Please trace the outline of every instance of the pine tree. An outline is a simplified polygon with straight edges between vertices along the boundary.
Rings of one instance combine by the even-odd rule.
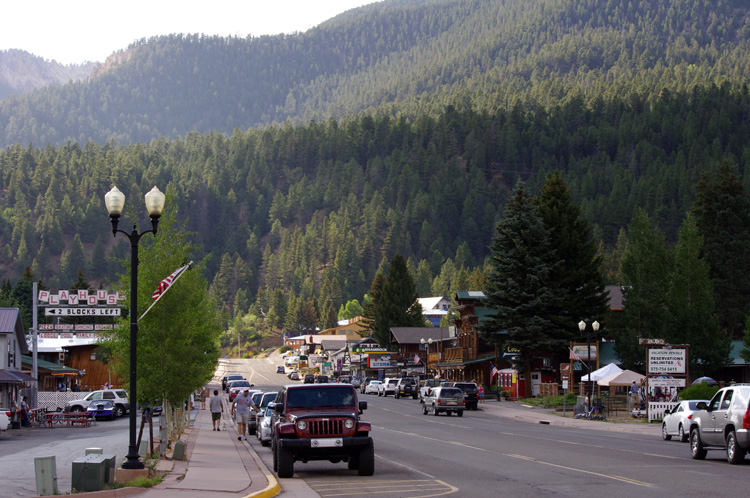
[[[557,326],[559,335],[575,341],[578,331],[576,325],[581,319],[601,320],[608,308],[608,295],[605,290],[603,277],[600,270],[601,262],[593,237],[590,222],[581,216],[580,208],[572,202],[568,189],[559,172],[555,170],[553,174],[548,175],[539,197],[536,201],[539,215],[550,232],[550,242],[559,263],[551,274],[548,284],[561,299],[557,310],[553,310],[553,319]]]
[[[568,341],[557,332],[554,314],[559,308],[553,288],[549,287],[551,274],[555,269],[555,252],[550,243],[550,234],[539,215],[523,184],[519,182],[516,187],[514,197],[509,201],[502,219],[497,225],[496,236],[491,246],[491,259],[485,305],[492,310],[479,327],[479,332],[484,340],[500,349],[504,347],[517,348],[520,353],[517,357],[516,366],[521,372],[530,372],[532,355],[543,354],[551,357],[555,352],[565,349]],[[526,382],[526,396],[531,396],[531,383]]]
[[[629,243],[622,265],[624,284],[623,291],[624,309],[621,321],[614,334],[616,341],[616,350],[626,368],[637,368],[642,365],[645,357],[645,349],[639,345],[639,338],[663,338],[668,325],[668,307],[667,298],[670,287],[670,275],[673,265],[672,259],[667,249],[663,232],[653,225],[648,215],[641,208],[628,227]]]
[[[730,338],[720,329],[715,310],[713,285],[709,277],[710,269],[708,263],[700,256],[703,242],[692,217],[688,216],[684,222],[679,234],[679,241],[674,250],[674,268],[670,275],[671,285],[668,300],[670,323],[665,335],[666,342],[673,344],[687,344],[691,345],[689,359],[689,372],[693,378],[711,374],[728,363],[731,346]]]
[[[750,200],[741,183],[728,163],[724,162],[718,167],[718,178],[712,181],[706,174],[696,186],[696,200],[692,209],[696,224],[704,240],[703,254],[711,269],[710,275],[714,285],[716,309],[721,326],[731,338],[742,339],[744,334],[745,320],[750,313],[750,302],[747,298],[750,294]]]

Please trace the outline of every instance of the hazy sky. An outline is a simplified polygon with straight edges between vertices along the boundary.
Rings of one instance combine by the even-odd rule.
[[[2,5],[2,26],[0,30],[0,50],[20,49],[49,60],[55,60],[63,64],[81,63],[87,61],[103,62],[110,54],[126,47],[135,40],[163,34],[180,33],[201,33],[209,35],[235,35],[239,36],[287,33],[306,30],[344,11],[377,1],[375,0],[235,0],[131,0],[125,1],[95,0],[15,0]]]

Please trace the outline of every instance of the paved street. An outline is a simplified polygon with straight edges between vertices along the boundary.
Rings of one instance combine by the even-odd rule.
[[[712,451],[705,462],[690,459],[689,445],[675,441],[662,441],[658,424],[600,422],[562,418],[548,410],[526,407],[518,403],[488,401],[476,411],[465,411],[463,417],[422,415],[418,401],[361,395],[369,405],[363,417],[372,423],[376,460],[374,477],[359,477],[343,463],[317,462],[296,462],[292,479],[279,479],[283,497],[325,497],[354,496],[366,498],[415,497],[458,495],[495,496],[501,493],[506,496],[615,496],[662,497],[666,495],[701,496],[743,496],[750,473],[750,460],[735,466],[727,464],[722,452]],[[61,428],[12,431],[0,439],[0,478],[4,484],[2,497],[34,496],[33,457],[53,453],[58,459],[58,483],[61,491],[69,491],[71,460],[83,454],[85,447],[102,447],[121,458],[127,448],[127,418],[113,422],[101,422],[93,428]],[[244,375],[260,389],[273,390],[290,380],[274,371],[280,359],[222,360],[217,376],[238,372]],[[249,437],[248,451],[255,452],[266,467],[272,470],[271,450],[260,445],[255,438]]]
[[[58,491],[63,492],[71,492],[72,461],[84,455],[86,448],[102,448],[105,454],[115,454],[119,462],[127,454],[129,417],[123,417],[114,421],[99,421],[96,425],[84,427],[24,428],[3,432],[0,438],[0,480],[3,484],[0,495],[4,498],[36,496],[36,485],[34,471],[34,458],[42,456],[54,456],[56,460]]]

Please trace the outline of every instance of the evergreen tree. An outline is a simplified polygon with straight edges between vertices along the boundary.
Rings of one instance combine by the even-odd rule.
[[[746,317],[750,314],[750,302],[747,298],[750,294],[750,201],[743,185],[736,176],[733,169],[726,161],[719,165],[717,178],[713,181],[705,174],[696,186],[696,200],[692,209],[698,229],[704,240],[703,254],[711,269],[710,275],[714,285],[716,310],[721,326],[731,338],[739,339],[743,337]]]
[[[668,297],[668,304],[670,312],[670,323],[665,335],[666,341],[672,344],[689,344],[689,371],[692,377],[711,375],[720,368],[727,364],[731,347],[730,338],[720,329],[715,310],[713,286],[709,276],[710,270],[708,263],[701,257],[702,241],[693,218],[688,216],[684,222],[679,235],[679,240],[674,252],[674,268],[671,273],[670,290]]]
[[[576,325],[581,319],[594,320],[601,320],[608,308],[608,295],[605,290],[603,277],[600,270],[601,262],[588,220],[582,217],[578,206],[573,203],[566,185],[559,172],[548,175],[537,202],[538,213],[550,233],[550,242],[559,263],[549,277],[548,285],[560,299],[558,310],[552,310],[552,317],[558,329],[556,333],[575,341],[578,331]]]
[[[643,210],[639,210],[628,228],[629,239],[628,250],[624,257],[622,267],[624,283],[623,291],[624,309],[620,322],[614,335],[616,340],[616,351],[623,362],[623,366],[640,370],[645,358],[645,348],[639,345],[639,338],[663,338],[669,322],[667,297],[670,289],[670,276],[673,266],[672,258],[665,245],[665,237],[662,231],[653,225],[648,215]]]
[[[374,336],[376,317],[377,319],[377,310],[380,303],[381,297],[385,283],[385,278],[382,273],[377,273],[374,278],[370,289],[364,299],[362,316],[363,316],[361,323],[364,329],[368,331],[370,336]]]
[[[532,355],[544,354],[550,356],[567,347],[567,339],[560,335],[554,319],[555,313],[559,308],[553,288],[549,287],[551,274],[555,269],[555,252],[550,243],[550,234],[539,215],[523,184],[519,182],[516,187],[514,197],[509,201],[502,219],[497,225],[496,236],[491,247],[492,252],[485,304],[491,311],[478,330],[484,340],[500,349],[504,347],[517,348],[520,352],[516,360],[516,367],[522,372],[530,372]],[[526,382],[526,396],[531,396],[531,383]]]
[[[422,308],[418,301],[418,297],[414,283],[408,271],[405,258],[397,253],[390,261],[375,313],[373,336],[382,347],[390,347],[390,328],[395,327],[419,327],[424,326],[425,320],[422,313]]]

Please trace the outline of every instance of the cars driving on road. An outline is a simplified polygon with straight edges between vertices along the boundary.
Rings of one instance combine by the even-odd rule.
[[[737,464],[741,463],[750,447],[750,384],[736,384],[719,389],[709,403],[700,402],[696,406],[697,410],[693,415],[690,424],[690,447],[692,459],[705,459],[708,449],[720,449],[725,451],[727,460],[731,464]]]
[[[378,386],[378,396],[382,396],[384,397],[389,395],[387,394],[395,394],[395,389],[399,379],[397,378],[385,378],[383,382]]]
[[[371,380],[367,385],[364,390],[365,395],[366,394],[378,394],[378,391],[379,387],[382,383],[382,381],[376,380]]]
[[[349,469],[358,471],[360,476],[371,476],[374,472],[374,446],[370,435],[371,423],[360,420],[360,416],[367,407],[367,401],[358,401],[356,390],[351,384],[298,384],[284,387],[278,394],[275,406],[276,420],[273,427],[272,448],[274,459],[274,469],[280,478],[292,478],[295,462],[302,462],[327,460],[333,463],[346,462]]]
[[[284,374],[285,372],[285,367],[282,365],[278,365],[276,369],[276,373],[279,373]]]
[[[292,372],[288,376],[290,380],[296,380],[296,381],[300,380],[300,377],[298,372],[296,371]]]
[[[700,402],[708,403],[708,400],[683,400],[671,410],[665,412],[662,422],[662,436],[664,440],[670,440],[674,436],[678,437],[681,442],[686,442],[689,438],[689,432],[690,424],[693,414],[697,410],[696,406]]]
[[[239,393],[255,386],[248,381],[244,380],[236,380],[230,382],[228,386],[229,397],[230,401],[233,401]]]
[[[310,384],[315,383],[315,375],[313,374],[306,374],[304,378],[304,383],[306,384]]]
[[[418,389],[418,384],[416,379],[411,377],[401,377],[396,384],[395,389],[394,396],[397,400],[401,397],[410,397],[413,399],[417,399],[419,394]]]
[[[320,384],[329,382],[329,379],[327,375],[319,375],[315,377],[315,383]]]
[[[113,389],[109,390],[99,390],[88,393],[81,399],[68,401],[65,405],[64,410],[66,411],[81,412],[85,411],[92,402],[100,400],[112,400],[115,405],[115,410],[114,414],[115,418],[123,416],[129,411],[130,405],[126,391],[119,389]]]
[[[475,382],[445,382],[441,386],[459,388],[464,394],[465,403],[466,409],[477,410],[478,406],[478,388]]]
[[[365,395],[367,385],[372,381],[378,379],[375,377],[367,377],[361,382],[360,387],[360,392]]]
[[[228,392],[229,384],[233,381],[241,380],[245,380],[244,376],[243,376],[239,374],[230,374],[222,378],[222,389],[227,392]]]
[[[452,413],[456,413],[459,417],[463,416],[463,412],[465,408],[465,398],[464,394],[459,388],[453,387],[445,387],[441,386],[432,389],[430,393],[425,396],[422,401],[422,413],[425,415],[431,412],[435,416],[442,412],[449,416]]]

